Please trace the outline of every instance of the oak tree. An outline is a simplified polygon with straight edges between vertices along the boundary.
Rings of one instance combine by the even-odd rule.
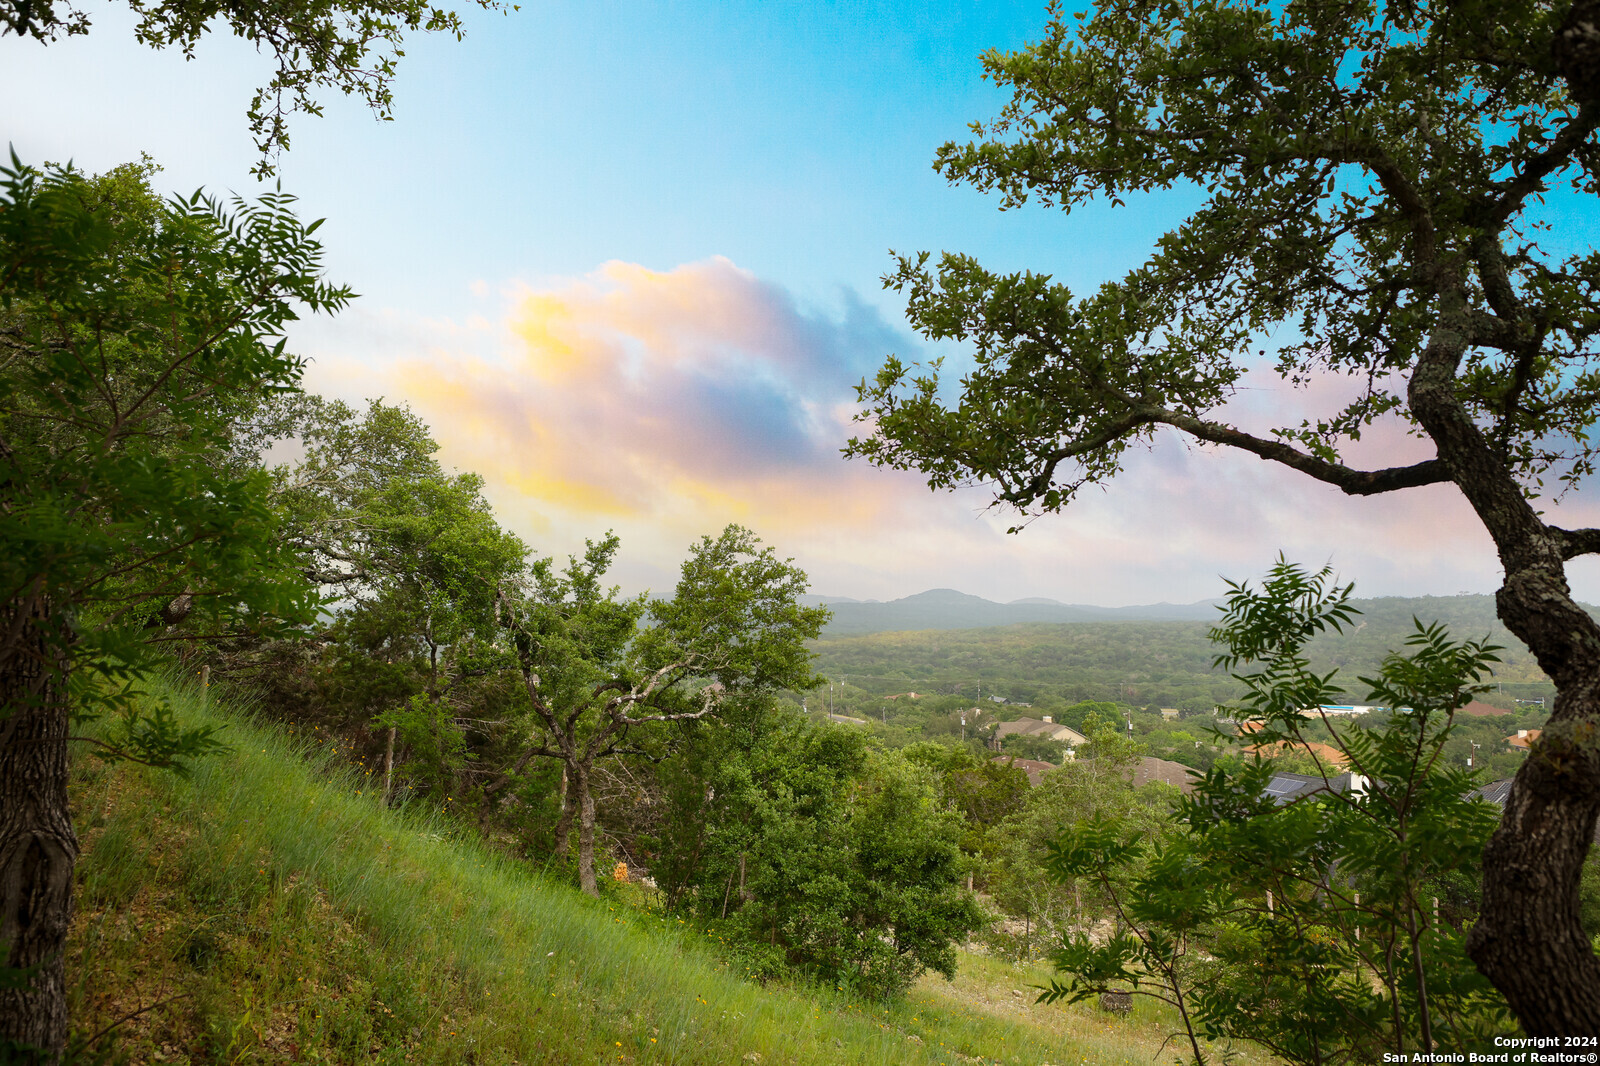
[[[621,597],[603,582],[619,544],[615,535],[588,544],[584,557],[558,570],[550,558],[532,563],[526,592],[502,597],[503,622],[537,724],[522,757],[484,790],[492,795],[508,786],[534,757],[557,759],[565,771],[563,811],[556,835],[559,852],[575,819],[579,830],[578,874],[582,890],[595,895],[595,808],[591,783],[597,759],[638,749],[639,731],[716,716],[729,701],[815,686],[804,641],[816,638],[827,617],[827,609],[799,604],[807,586],[805,573],[739,526],[729,526],[716,538],[706,536],[692,546],[672,598]]]
[[[129,166],[94,180],[60,167],[41,173],[14,162],[0,171],[0,965],[0,1050],[51,1061],[65,1044],[67,1018],[62,962],[77,845],[66,798],[70,720],[110,709],[123,723],[105,753],[165,766],[206,747],[206,737],[139,710],[130,686],[180,622],[190,634],[265,628],[310,617],[317,602],[276,530],[263,471],[233,471],[214,459],[229,446],[233,428],[267,392],[294,387],[302,364],[286,352],[281,334],[300,309],[336,311],[351,294],[320,279],[320,247],[284,195],[224,205],[201,196],[162,202],[149,192],[147,168]]]
[[[465,31],[458,13],[417,0],[342,0],[338,3],[307,4],[300,0],[268,0],[262,3],[215,2],[187,3],[165,0],[153,3],[134,0],[129,4],[136,15],[135,38],[141,44],[160,49],[175,46],[190,58],[205,34],[220,26],[270,54],[277,68],[266,85],[257,88],[246,113],[260,155],[255,172],[265,177],[274,173],[276,156],[290,145],[287,117],[297,112],[320,116],[319,90],[330,89],[362,99],[380,120],[392,119],[394,75],[406,32],[446,32],[461,40]],[[8,32],[43,43],[90,32],[90,14],[70,0],[0,0],[0,37]],[[506,11],[500,0],[474,0],[484,9]]]
[[[1017,509],[1052,512],[1120,471],[1126,452],[1163,432],[1246,452],[1356,496],[1455,484],[1494,541],[1505,576],[1496,598],[1501,620],[1530,648],[1559,691],[1547,729],[1518,774],[1502,821],[1486,850],[1483,909],[1468,948],[1531,1035],[1600,1033],[1600,965],[1578,920],[1578,880],[1600,808],[1600,625],[1572,599],[1566,563],[1600,551],[1600,530],[1561,528],[1540,508],[1551,492],[1579,484],[1595,467],[1600,394],[1594,342],[1600,326],[1600,254],[1570,244],[1547,192],[1587,206],[1600,184],[1594,5],[1497,0],[1379,4],[1365,0],[1101,0],[1072,15],[1056,5],[1041,40],[1014,53],[985,55],[987,76],[1012,91],[1011,103],[968,144],[945,144],[935,165],[948,179],[998,193],[1008,208],[1032,200],[1068,211],[1097,197],[1118,205],[1137,194],[1183,186],[1202,201],[1133,271],[1082,296],[1038,273],[997,274],[965,255],[902,257],[886,283],[908,295],[910,320],[926,337],[969,342],[974,363],[948,401],[935,368],[919,371],[893,357],[860,391],[871,428],[847,450],[884,466],[923,470],[934,488],[981,480]],[[1250,432],[1224,406],[1249,371],[1274,370],[1289,386],[1327,377],[1349,379],[1354,398],[1272,432]],[[1380,422],[1396,423],[1432,442],[1431,457],[1367,469],[1346,461],[1348,446]]]

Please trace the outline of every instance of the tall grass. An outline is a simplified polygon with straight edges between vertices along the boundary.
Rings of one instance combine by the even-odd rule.
[[[826,989],[764,987],[745,981],[685,926],[665,916],[583,896],[465,836],[441,811],[391,811],[381,803],[370,774],[341,761],[333,746],[200,704],[192,692],[165,688],[185,721],[223,723],[232,753],[198,762],[190,779],[127,765],[106,768],[85,759],[77,772],[75,803],[86,844],[72,954],[76,1017],[85,1036],[132,1014],[117,1030],[124,1046],[137,1061],[206,1062],[298,1061],[456,1063],[870,1064],[984,1062],[1014,1064],[1126,1061],[1125,1041],[1063,1043],[1059,1035],[946,1000],[936,1012],[917,1000],[887,1006],[855,1002]]]

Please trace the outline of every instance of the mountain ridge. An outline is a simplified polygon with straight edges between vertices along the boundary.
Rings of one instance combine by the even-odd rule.
[[[1118,607],[1066,603],[1038,596],[1002,603],[947,588],[938,588],[883,602],[817,594],[802,597],[807,606],[828,606],[834,615],[822,633],[830,637],[897,631],[967,629],[1035,622],[1052,623],[1126,621],[1210,621],[1216,619],[1218,600],[1203,600],[1188,604],[1164,603]]]
[[[1026,623],[1156,622],[1216,622],[1220,617],[1221,598],[1200,600],[1184,604],[1166,602],[1116,607],[1067,603],[1043,597],[1030,597],[1003,603],[947,588],[935,588],[890,601],[866,600],[810,593],[801,598],[807,606],[828,606],[833,616],[821,634],[825,638],[866,635],[883,632],[978,629]],[[1441,620],[1463,629],[1463,634],[1481,627],[1500,628],[1491,594],[1462,593],[1453,595],[1404,597],[1398,596],[1353,597],[1351,603],[1365,614],[1385,616],[1410,612],[1426,621]],[[1600,609],[1585,604],[1590,613],[1600,618]]]

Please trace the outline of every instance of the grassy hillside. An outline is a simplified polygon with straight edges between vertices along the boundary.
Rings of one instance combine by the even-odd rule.
[[[225,721],[233,753],[199,763],[191,780],[130,765],[107,767],[85,758],[76,769],[74,810],[85,846],[69,960],[74,1016],[82,1040],[113,1026],[119,1046],[134,1062],[637,1063],[1145,1063],[1160,1043],[1161,1016],[1140,1009],[1125,1023],[1088,1009],[1033,1006],[1022,975],[981,959],[953,987],[934,978],[903,1004],[866,1004],[824,991],[760,986],[741,980],[688,926],[617,898],[594,902],[475,842],[439,812],[390,812],[377,803],[367,773],[353,772],[331,746],[176,699],[184,719]]]

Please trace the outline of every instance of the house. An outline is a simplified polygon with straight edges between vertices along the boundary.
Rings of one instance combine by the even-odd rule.
[[[1497,806],[1503,811],[1507,801],[1512,784],[1512,779],[1505,779],[1487,784],[1468,793],[1468,798],[1477,798]],[[1595,844],[1600,844],[1600,824],[1596,825],[1594,837]]]
[[[1003,738],[1010,735],[1036,736],[1045,739],[1064,743],[1071,747],[1075,747],[1089,743],[1089,739],[1070,727],[1054,723],[1050,716],[1046,716],[1041,720],[1025,718],[999,723],[995,732],[995,745],[1003,744]]]
[[[1336,795],[1352,792],[1359,795],[1365,792],[1369,784],[1368,779],[1361,775],[1347,772],[1334,777],[1286,772],[1273,774],[1265,789],[1263,795],[1272,799],[1276,806],[1282,806],[1321,793]]]
[[[1512,779],[1505,779],[1500,781],[1492,782],[1468,793],[1468,798],[1477,798],[1496,805],[1503,810],[1512,784]]]
[[[1164,707],[1159,709],[1163,719],[1167,721],[1173,721],[1178,720],[1181,716],[1181,710],[1178,708],[1168,708]]]
[[[1493,717],[1506,715],[1513,713],[1507,710],[1491,706],[1475,699],[1456,711],[1457,714],[1473,717]]]
[[[1531,748],[1532,744],[1542,735],[1542,729],[1520,729],[1513,735],[1505,738],[1508,745],[1513,749],[1526,751]]]
[[[1131,768],[1126,778],[1134,789],[1156,780],[1178,788],[1185,794],[1192,792],[1195,780],[1200,772],[1179,763],[1151,757],[1141,757],[1138,764]],[[1052,763],[1002,755],[995,757],[990,761],[1019,768],[1027,773],[1030,784],[1036,786],[1041,783],[1043,775],[1059,768]]]
[[[1133,768],[1129,778],[1131,785],[1136,788],[1153,781],[1158,781],[1178,788],[1186,795],[1193,791],[1195,779],[1201,775],[1199,771],[1178,762],[1145,756],[1140,758],[1139,764]]]
[[[1329,744],[1314,741],[1297,743],[1284,741],[1269,745],[1255,745],[1246,749],[1247,753],[1259,755],[1265,758],[1294,751],[1309,754],[1318,759],[1320,763],[1333,767],[1342,767],[1348,765],[1349,759],[1345,753]]]
[[[831,721],[839,724],[862,725],[868,724],[865,719],[838,714],[828,713],[825,717]]]
[[[1028,778],[1030,785],[1037,786],[1041,783],[1044,774],[1056,769],[1056,765],[1043,761],[1018,758],[1014,756],[995,756],[991,761],[1009,766],[1013,766],[1024,771]]]

